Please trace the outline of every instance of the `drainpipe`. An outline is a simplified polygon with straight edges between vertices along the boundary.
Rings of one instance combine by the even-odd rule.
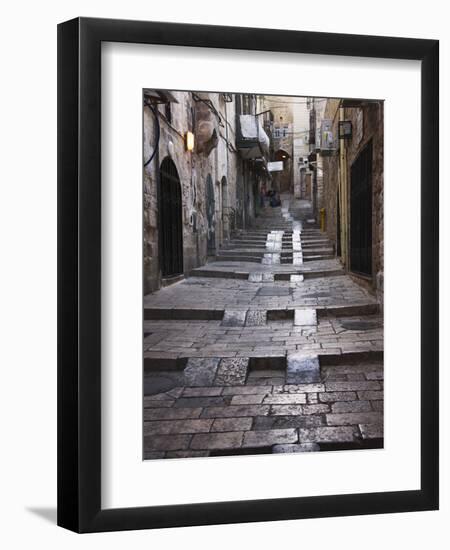
[[[340,139],[339,148],[339,176],[341,211],[341,250],[343,262],[346,269],[349,269],[349,256],[348,252],[349,248],[348,236],[349,224],[348,199],[347,170],[347,165],[346,144],[344,139]],[[339,108],[339,120],[342,121],[345,119],[344,108],[341,101]]]
[[[229,163],[229,132],[228,125],[227,108],[227,104],[225,101],[224,105],[226,134],[226,149],[227,169],[226,167],[227,179],[225,192],[226,194],[226,212],[225,212],[227,231],[227,240],[230,240],[231,235],[230,226],[230,194],[229,189],[230,185],[229,170],[230,170]],[[223,215],[222,211],[222,223],[224,223]],[[236,187],[236,181],[235,184]],[[223,194],[223,188],[222,191]],[[223,209],[223,203],[222,206]]]

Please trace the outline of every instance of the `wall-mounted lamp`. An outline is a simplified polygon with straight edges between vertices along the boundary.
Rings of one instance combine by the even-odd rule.
[[[190,152],[191,152],[194,150],[195,144],[195,138],[193,133],[189,131],[185,133],[185,142],[186,150]]]
[[[339,121],[339,138],[342,139],[351,139],[352,137],[352,122],[350,121]]]

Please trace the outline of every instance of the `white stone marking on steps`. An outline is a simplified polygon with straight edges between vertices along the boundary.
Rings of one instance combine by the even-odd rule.
[[[274,230],[267,233],[266,246],[267,251],[262,258],[261,263],[267,265],[280,264],[281,262],[282,238],[285,231],[279,230]]]
[[[262,259],[262,264],[267,265],[279,264],[281,263],[280,258],[280,254],[278,253],[266,253]]]
[[[302,245],[301,240],[301,234],[299,230],[295,229],[292,233],[292,238],[293,260],[293,265],[302,265],[303,263]]]
[[[250,272],[249,274],[248,281],[253,282],[262,282],[263,278],[263,273],[261,272]]]
[[[313,326],[317,325],[317,315],[315,309],[295,309],[294,326]]]
[[[303,256],[301,252],[293,252],[293,265],[302,265],[303,263]]]

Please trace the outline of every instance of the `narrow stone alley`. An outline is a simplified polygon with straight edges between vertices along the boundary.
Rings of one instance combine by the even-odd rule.
[[[374,296],[346,272],[336,257],[334,247],[314,220],[310,202],[281,194],[281,207],[264,206],[248,230],[237,230],[209,262],[190,271],[189,276],[144,297],[144,459],[376,448],[383,447],[383,322],[380,305]]]

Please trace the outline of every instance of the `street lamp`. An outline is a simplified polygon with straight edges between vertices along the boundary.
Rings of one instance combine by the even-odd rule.
[[[352,122],[347,120],[343,120],[345,121],[339,121],[339,138],[342,139],[351,139],[352,137]]]
[[[194,150],[195,144],[195,138],[193,133],[189,131],[185,133],[185,142],[186,150],[190,152],[191,152]]]

